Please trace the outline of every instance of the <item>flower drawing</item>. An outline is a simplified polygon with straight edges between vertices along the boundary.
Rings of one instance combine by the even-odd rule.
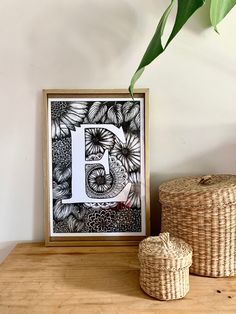
[[[87,232],[106,232],[107,230],[112,231],[115,220],[117,214],[116,211],[109,209],[104,210],[104,209],[99,208],[95,210],[91,208],[88,211],[87,217],[85,219],[87,226],[86,225]]]
[[[114,143],[114,138],[112,133],[104,128],[87,128],[85,132],[85,143],[86,155],[88,155],[102,153],[107,149],[111,149],[113,147]]]
[[[116,156],[122,163],[128,171],[132,171],[139,168],[140,166],[140,141],[138,137],[130,133],[126,133],[126,141],[127,142],[123,143],[122,142],[117,140],[111,152],[111,156]]]
[[[75,130],[75,126],[79,126],[79,125],[83,120],[87,112],[87,102],[76,102],[52,101],[51,106],[51,135],[53,139],[60,138],[64,137],[69,135],[71,130]]]
[[[109,156],[109,173],[105,173],[105,168],[100,165],[102,164],[86,165],[86,192],[89,197],[94,198],[101,198],[101,200],[105,198],[112,198],[118,195],[124,188],[128,182],[128,173],[123,165],[120,160],[113,156]]]
[[[89,174],[88,179],[88,183],[91,189],[95,192],[99,193],[103,193],[108,191],[111,189],[113,180],[110,174],[106,174],[104,168],[96,168]]]
[[[51,143],[51,158],[50,179],[52,210],[51,215],[53,222],[53,233],[63,236],[67,234],[73,236],[90,233],[130,232],[142,232],[142,204],[141,190],[142,184],[140,179],[141,165],[141,153],[143,121],[144,115],[139,99],[133,101],[128,98],[98,98],[91,99],[86,97],[76,98],[56,98],[52,99],[49,113],[51,128],[49,143]],[[81,162],[77,156],[78,152],[83,154],[83,167],[84,171],[79,177],[73,173],[77,162]],[[107,125],[115,125],[113,133],[107,129]],[[80,198],[82,194],[81,186],[88,198]],[[74,203],[65,201],[70,199],[76,200]],[[81,138],[72,135],[82,135]],[[125,194],[125,198],[119,197]]]

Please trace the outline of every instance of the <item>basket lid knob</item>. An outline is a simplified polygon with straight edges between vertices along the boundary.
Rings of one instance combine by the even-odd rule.
[[[204,185],[212,183],[212,179],[213,179],[211,175],[206,175],[202,177],[201,177],[198,183],[202,185]]]
[[[180,239],[172,237],[171,238],[169,232],[164,232],[159,234],[161,235],[157,236],[153,236],[149,237],[142,241],[141,242],[139,246],[139,253],[142,255],[146,255],[155,256],[161,258],[161,257],[168,258],[172,257],[176,258],[187,255],[191,252],[191,247],[183,241]]]

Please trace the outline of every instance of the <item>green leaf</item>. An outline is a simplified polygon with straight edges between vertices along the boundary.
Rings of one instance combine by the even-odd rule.
[[[174,26],[169,38],[165,47],[166,48],[172,40],[177,34],[188,20],[204,3],[205,5],[205,0],[178,0],[178,7],[175,22]]]
[[[165,47],[163,47],[162,42],[162,37],[165,27],[166,23],[171,11],[176,4],[177,0],[172,0],[170,4],[162,16],[159,22],[154,35],[141,61],[139,66],[133,76],[130,83],[129,92],[133,98],[134,86],[135,84],[142,74],[146,66],[159,56],[166,48],[174,37],[175,37],[182,27],[194,12],[205,3],[205,0],[178,0],[178,8],[173,28]]]
[[[218,33],[217,26],[224,18],[229,12],[236,4],[236,0],[211,0],[210,13],[210,17],[211,23],[217,33]]]
[[[142,74],[146,66],[149,64],[164,51],[161,40],[167,20],[169,15],[177,0],[172,0],[170,4],[167,9],[166,9],[159,22],[153,37],[142,59],[138,68],[134,74],[131,80],[129,88],[129,92],[133,98],[133,94],[134,86],[136,82]]]
[[[139,70],[137,69],[132,78],[130,84],[129,89],[129,93],[130,93],[133,99],[134,87],[134,86],[136,82],[142,74],[145,68],[145,66],[140,69]]]

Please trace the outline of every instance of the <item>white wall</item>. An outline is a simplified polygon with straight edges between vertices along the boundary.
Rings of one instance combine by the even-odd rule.
[[[1,113],[0,134],[1,144],[0,163],[1,167],[0,206],[0,242],[5,243],[5,247],[12,241],[43,240],[42,121],[42,104],[41,89],[46,88],[118,88],[127,87],[131,76],[137,65],[154,31],[158,19],[169,1],[141,0],[0,0],[0,99]],[[220,26],[221,36],[217,35],[213,30],[205,28],[208,23],[206,14],[203,10],[197,13],[175,40],[160,60],[147,69],[137,86],[150,88],[151,100],[150,112],[152,192],[152,209],[155,213],[157,201],[157,184],[170,178],[182,175],[217,173],[236,173],[236,49],[235,33],[236,25],[236,8]]]

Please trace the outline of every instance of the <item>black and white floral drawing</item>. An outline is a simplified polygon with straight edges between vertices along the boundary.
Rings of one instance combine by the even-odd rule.
[[[89,197],[94,198],[101,198],[101,199],[114,197],[122,191],[128,182],[128,173],[123,165],[119,160],[112,156],[109,159],[110,173],[106,174],[105,170],[100,164],[96,164],[91,166],[86,166],[87,169],[86,174],[86,183],[87,193]]]
[[[54,101],[51,107],[51,121],[52,131],[51,129],[52,138],[61,138],[70,134],[70,130],[75,130],[75,126],[78,126],[83,120],[86,114],[87,110],[87,103],[85,102],[78,102],[78,103],[67,101]]]
[[[109,131],[105,129],[101,128],[89,129],[88,127],[85,132],[85,138],[86,156],[95,155],[99,153],[103,153],[106,149],[111,149],[114,145],[114,135]]]
[[[113,150],[112,148],[111,154],[112,156],[116,156],[123,164],[127,170],[127,171],[131,170],[138,170],[140,167],[140,139],[135,135],[131,133],[126,133],[126,141],[127,142],[123,143],[117,139],[115,144]]]
[[[142,209],[141,191],[142,141],[141,123],[143,118],[143,112],[141,108],[141,103],[138,99],[133,101],[106,99],[91,100],[90,98],[81,101],[73,98],[68,100],[62,99],[50,99],[51,147],[52,208],[52,217],[53,235],[87,234],[114,233],[142,233]],[[84,145],[85,177],[77,178],[84,181],[88,201],[77,203],[70,203],[66,201],[72,197],[72,163],[75,162],[72,157],[73,144],[72,139],[72,134],[83,125],[84,129],[84,141],[77,145]],[[113,125],[123,132],[124,136],[122,140],[107,127],[109,125]],[[124,201],[114,201],[117,195],[121,195],[129,186],[128,194]],[[107,157],[107,165],[109,172],[102,162]]]

